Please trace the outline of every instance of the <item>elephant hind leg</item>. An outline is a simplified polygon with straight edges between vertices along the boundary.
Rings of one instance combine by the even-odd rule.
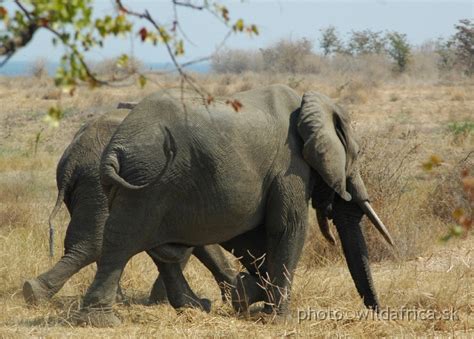
[[[73,249],[71,250],[67,250],[66,254],[56,263],[54,267],[35,278],[25,281],[23,288],[23,295],[26,303],[36,305],[44,301],[48,300],[56,294],[72,276],[84,267],[94,262],[98,259],[98,255],[92,251],[78,251]]]

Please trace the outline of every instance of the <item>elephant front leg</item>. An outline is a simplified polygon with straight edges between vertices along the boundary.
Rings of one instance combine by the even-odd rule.
[[[267,298],[264,313],[271,313],[275,312],[279,315],[284,315],[288,313],[288,309],[294,272],[300,257],[304,242],[306,231],[308,203],[309,194],[302,179],[297,176],[292,175],[276,178],[271,191],[267,205],[267,211],[265,224],[267,244],[267,264],[268,274],[265,284]]]
[[[209,300],[205,299],[201,299],[196,296],[190,287],[182,273],[182,268],[188,260],[192,252],[193,248],[188,246],[175,244],[165,244],[154,248],[148,252],[157,266],[160,272],[160,277],[164,284],[169,302],[174,308],[193,307],[199,308],[209,313],[211,304]]]
[[[119,286],[119,282],[124,268],[129,259],[139,251],[129,246],[115,242],[111,242],[105,233],[102,253],[97,265],[97,271],[93,281],[84,298],[81,310],[73,316],[73,322],[77,325],[85,323],[97,327],[110,327],[118,325],[121,323],[120,319],[112,312],[112,305],[114,304]]]
[[[162,274],[159,274],[153,285],[148,301],[149,304],[157,304],[164,303],[168,302],[168,297],[165,285]],[[159,252],[154,249],[146,251],[147,253],[152,259],[156,265],[158,270],[159,270],[160,261],[159,256]],[[192,251],[188,251],[184,258],[180,263],[181,270],[183,270],[189,260]]]
[[[157,265],[159,266],[160,274],[163,278],[163,281],[165,285],[169,302],[175,309],[191,307],[194,308],[200,308],[206,312],[210,312],[211,306],[211,302],[207,299],[202,299],[196,296],[192,290],[184,277],[179,263],[165,263],[161,262]]]
[[[234,254],[239,260],[242,265],[246,268],[247,272],[240,272],[236,277],[231,291],[232,295],[231,297],[233,308],[238,312],[246,312],[251,304],[261,301],[266,301],[266,296],[265,291],[262,287],[264,284],[264,278],[267,277],[266,246],[266,234],[265,227],[262,225],[251,230],[221,244],[226,250]]]

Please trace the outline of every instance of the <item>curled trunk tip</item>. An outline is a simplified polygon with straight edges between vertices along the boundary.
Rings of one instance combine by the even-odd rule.
[[[335,246],[336,242],[335,238],[330,229],[329,223],[327,218],[322,212],[317,209],[316,212],[317,219],[320,230],[325,239],[331,244]]]

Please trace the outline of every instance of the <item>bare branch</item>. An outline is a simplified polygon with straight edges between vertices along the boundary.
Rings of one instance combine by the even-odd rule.
[[[14,1],[16,5],[20,8],[27,18],[31,21],[32,19],[31,14],[23,5],[19,0],[16,0]]]
[[[182,66],[177,60],[167,38],[165,35],[161,25],[159,25],[151,15],[148,10],[145,9],[145,12],[143,13],[136,12],[129,9],[124,6],[121,0],[116,0],[116,2],[118,9],[128,14],[139,18],[144,19],[150,23],[156,30],[162,39],[168,54],[171,60],[177,71],[183,80],[204,99],[208,93],[204,93],[202,89],[200,89],[193,78],[184,71]]]
[[[0,46],[0,55],[12,55],[17,49],[22,47],[28,44],[39,27],[36,22],[30,22],[24,31],[8,40],[4,42],[2,46]]]
[[[178,6],[186,7],[191,8],[197,10],[202,10],[206,8],[206,6],[204,5],[198,5],[192,4],[189,0],[185,1],[173,0],[173,5]]]

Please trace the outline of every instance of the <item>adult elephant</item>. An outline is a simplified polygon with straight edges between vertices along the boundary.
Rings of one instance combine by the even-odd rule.
[[[120,323],[113,312],[103,313],[113,302],[122,270],[130,258],[141,251],[153,249],[163,262],[169,263],[166,269],[161,270],[171,304],[177,308],[183,304],[182,295],[193,295],[180,270],[179,262],[189,247],[220,243],[239,257],[249,273],[241,274],[233,291],[233,305],[238,310],[243,310],[256,301],[266,301],[264,312],[287,313],[293,275],[301,253],[306,232],[308,203],[312,195],[320,226],[327,238],[332,239],[327,227],[327,218],[333,218],[340,237],[346,259],[355,284],[366,306],[377,309],[379,305],[371,278],[366,246],[359,224],[365,211],[390,242],[390,236],[369,205],[366,190],[357,169],[358,148],[346,112],[319,93],[306,93],[303,98],[287,86],[275,85],[237,94],[229,98],[218,99],[206,106],[202,98],[190,92],[172,91],[159,92],[141,101],[120,125],[104,152],[101,161],[101,179],[109,199],[110,213],[105,226],[103,250],[96,275],[84,298],[82,309],[76,316],[78,322],[86,321],[107,326]],[[242,107],[237,113],[228,105],[230,99],[242,103]]]
[[[115,110],[101,116],[87,123],[78,131],[60,159],[57,168],[57,177],[58,195],[56,204],[50,216],[50,244],[52,253],[52,221],[64,201],[71,217],[67,230],[64,246],[64,254],[61,258],[51,269],[35,278],[27,280],[23,286],[23,293],[26,303],[36,304],[49,299],[58,292],[70,277],[84,267],[97,261],[101,253],[104,225],[108,215],[107,199],[101,187],[99,170],[101,154],[118,126],[129,112],[129,110]],[[224,295],[224,283],[233,284],[235,275],[221,248],[216,245],[193,248],[193,253],[212,272]],[[163,281],[160,276],[155,282],[149,298],[150,303],[164,302],[167,297]],[[160,260],[150,249],[149,254],[156,263]],[[188,255],[183,258],[182,265],[184,266],[192,251],[189,251]]]

